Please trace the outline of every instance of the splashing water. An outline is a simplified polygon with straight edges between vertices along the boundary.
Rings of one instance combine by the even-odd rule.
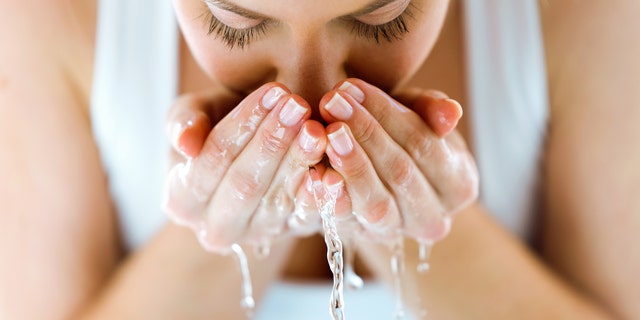
[[[393,281],[396,301],[395,311],[392,319],[399,320],[405,319],[405,312],[403,303],[402,280],[403,275],[404,271],[404,248],[403,237],[399,236],[396,240],[391,249],[392,253],[390,261],[391,272],[393,277]]]
[[[343,240],[345,265],[344,275],[347,288],[351,290],[358,290],[362,288],[364,284],[363,279],[355,273],[354,266],[355,252],[355,246],[353,243],[353,239]]]
[[[433,246],[433,242],[420,242],[419,245],[419,262],[417,267],[417,271],[422,274],[427,272],[430,268],[430,265],[428,261]]]
[[[333,274],[333,284],[330,302],[330,313],[333,320],[345,320],[344,309],[343,287],[344,283],[343,262],[343,246],[337,231],[334,217],[335,213],[336,195],[329,192],[323,187],[319,174],[315,168],[310,168],[309,173],[312,180],[313,191],[316,204],[319,209],[323,223],[324,236],[327,248],[327,259],[331,270]]]
[[[238,265],[241,273],[242,281],[242,296],[241,305],[245,312],[246,318],[250,320],[253,316],[255,307],[255,302],[253,298],[252,285],[247,259],[243,249],[239,244],[233,244],[231,248],[235,254]]]

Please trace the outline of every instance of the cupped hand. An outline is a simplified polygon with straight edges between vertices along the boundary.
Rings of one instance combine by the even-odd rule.
[[[325,128],[318,122],[309,120],[311,113],[309,105],[300,97],[290,93],[282,84],[269,83],[256,90],[245,98],[223,118],[215,115],[227,113],[222,112],[231,99],[222,94],[200,94],[183,97],[177,100],[167,116],[167,128],[174,152],[182,155],[174,164],[167,177],[165,192],[164,209],[174,222],[194,229],[202,245],[209,251],[227,253],[233,243],[259,244],[291,231],[314,232],[319,224],[319,215],[309,214],[313,211],[307,176],[308,168],[320,162],[325,152],[326,144]]]
[[[383,239],[401,234],[415,239],[420,242],[432,243],[441,240],[449,233],[452,215],[468,205],[478,197],[478,175],[476,165],[461,135],[454,130],[462,114],[461,106],[438,91],[411,90],[397,97],[403,104],[381,90],[361,80],[347,78],[324,96],[320,103],[321,116],[329,123],[326,131],[329,142],[326,151],[332,167],[325,171],[334,185],[342,185],[343,190],[337,200],[347,203],[341,205],[342,211],[353,212],[353,218],[359,222],[367,234]],[[337,173],[342,179],[336,178]]]

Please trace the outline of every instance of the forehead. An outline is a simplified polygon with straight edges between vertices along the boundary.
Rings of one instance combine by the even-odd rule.
[[[280,20],[327,20],[346,15],[360,10],[374,3],[387,2],[393,2],[393,0],[297,0],[224,0],[224,1],[238,6],[254,12]]]

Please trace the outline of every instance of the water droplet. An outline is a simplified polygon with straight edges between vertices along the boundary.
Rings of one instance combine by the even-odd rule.
[[[362,288],[364,284],[363,279],[355,273],[354,266],[354,262],[356,254],[355,250],[355,246],[352,239],[343,241],[344,249],[344,258],[346,263],[345,270],[345,280],[347,288],[351,290],[358,290]]]
[[[396,302],[395,311],[392,319],[401,320],[405,318],[404,304],[403,303],[402,280],[404,272],[404,239],[402,236],[398,236],[391,248],[391,255],[390,264],[394,287]]]
[[[241,289],[242,295],[241,305],[244,310],[246,315],[249,320],[253,315],[255,304],[253,297],[252,286],[248,264],[245,252],[239,244],[233,244],[231,248],[235,254],[238,265],[241,273],[242,283]]]
[[[420,273],[424,273],[428,271],[430,269],[430,265],[428,262],[428,260],[430,256],[433,245],[433,243],[427,242],[421,242],[419,245],[419,262],[417,267],[417,271]]]

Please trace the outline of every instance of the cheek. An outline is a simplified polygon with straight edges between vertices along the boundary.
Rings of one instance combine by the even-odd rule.
[[[216,50],[208,50],[201,52],[195,53],[197,61],[208,76],[226,87],[235,91],[248,93],[274,78],[275,71],[273,67],[266,59],[260,60],[261,56],[257,55],[249,56],[245,54],[234,53],[230,54],[226,48],[215,48]],[[200,48],[193,47],[193,51],[199,51]]]
[[[420,68],[431,51],[439,35],[445,19],[447,10],[447,2],[439,2],[433,1],[427,3],[424,8],[424,14],[417,15],[409,33],[405,34],[402,40],[390,43],[382,42],[378,45],[372,42],[358,46],[352,51],[347,65],[350,76],[359,77],[387,91],[391,91],[409,80]]]
[[[348,76],[362,79],[388,92],[394,88],[413,73],[415,69],[421,65],[423,59],[413,56],[411,53],[412,47],[405,45],[400,46],[390,47],[388,49],[375,47],[364,49],[354,50],[346,65]]]
[[[244,92],[248,88],[256,88],[263,83],[268,81],[273,72],[268,56],[257,54],[253,51],[261,49],[248,47],[244,50],[231,50],[221,41],[213,35],[208,35],[208,23],[202,16],[206,9],[199,1],[174,0],[174,4],[177,18],[185,40],[194,59],[204,72],[215,81],[222,84],[231,89]]]

